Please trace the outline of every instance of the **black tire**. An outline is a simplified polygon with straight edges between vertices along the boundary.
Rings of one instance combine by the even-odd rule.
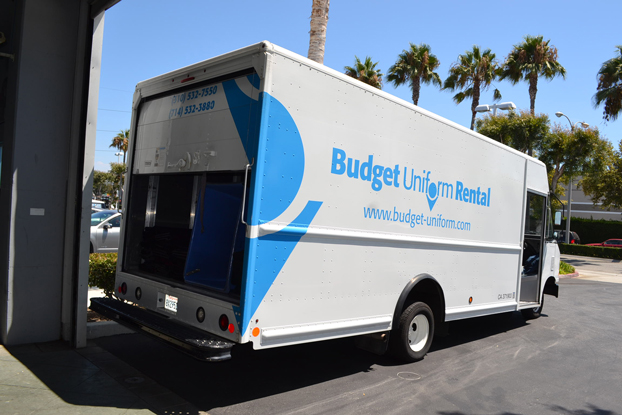
[[[409,362],[413,362],[422,360],[429,350],[434,336],[434,317],[432,311],[428,305],[422,302],[416,302],[407,307],[401,314],[397,327],[392,330],[390,342],[391,353],[397,358]]]
[[[92,243],[90,243],[90,249],[89,253],[91,254],[95,252],[94,251]]]
[[[543,295],[539,306],[534,308],[522,309],[521,312],[523,316],[526,320],[536,319],[540,317],[543,308],[544,302],[544,295]]]

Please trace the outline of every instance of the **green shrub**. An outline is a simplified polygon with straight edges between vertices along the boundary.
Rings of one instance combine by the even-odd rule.
[[[571,230],[575,232],[579,235],[582,244],[593,243],[599,243],[609,239],[618,238],[622,238],[622,221],[612,220],[596,220],[572,217],[571,222]],[[565,221],[564,219],[558,229],[566,229]]]
[[[560,261],[559,275],[563,275],[575,273],[575,268],[571,265],[562,261]]]
[[[577,255],[591,257],[596,257],[613,259],[622,260],[622,248],[610,248],[606,247],[590,246],[571,244],[559,244],[559,249],[562,254]]]
[[[107,297],[112,297],[115,292],[115,278],[117,259],[117,253],[92,253],[89,258],[89,280],[88,285],[91,287],[97,287],[103,290]]]

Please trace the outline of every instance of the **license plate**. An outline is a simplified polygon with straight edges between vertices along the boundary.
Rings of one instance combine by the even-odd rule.
[[[165,296],[165,303],[164,305],[165,309],[175,312],[177,312],[178,298],[167,294]]]

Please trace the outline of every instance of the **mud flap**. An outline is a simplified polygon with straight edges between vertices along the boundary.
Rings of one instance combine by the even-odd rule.
[[[374,333],[355,337],[355,346],[360,349],[379,355],[383,355],[387,352],[389,336],[390,332],[381,332],[379,333]]]

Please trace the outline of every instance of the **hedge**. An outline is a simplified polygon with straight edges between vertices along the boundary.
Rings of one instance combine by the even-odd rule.
[[[610,220],[597,220],[571,217],[571,231],[575,232],[580,236],[581,244],[594,243],[599,243],[609,239],[622,239],[622,221]],[[564,219],[558,229],[566,229],[565,221]]]
[[[593,246],[589,246],[573,244],[559,244],[560,253],[564,254],[584,256],[591,257],[596,257],[620,260],[622,260],[622,248],[614,248]]]
[[[117,261],[117,253],[92,253],[89,258],[89,280],[88,285],[91,287],[97,287],[103,290],[105,295],[108,297],[112,297],[115,292],[115,277]]]

